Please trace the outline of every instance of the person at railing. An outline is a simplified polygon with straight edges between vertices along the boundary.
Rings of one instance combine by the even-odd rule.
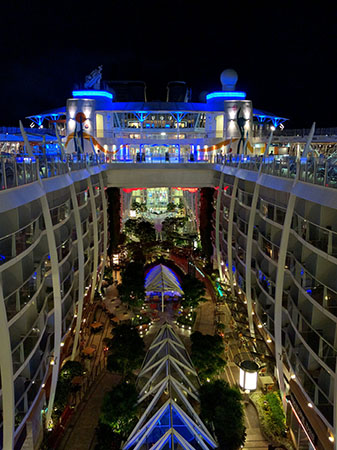
[[[165,162],[170,162],[170,158],[169,153],[167,150],[165,153]]]

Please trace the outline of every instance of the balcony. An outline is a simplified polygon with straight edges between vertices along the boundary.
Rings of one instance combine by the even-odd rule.
[[[238,189],[237,194],[237,198],[239,203],[242,205],[249,207],[251,207],[253,194],[249,193],[246,192],[240,189]]]
[[[297,283],[307,295],[317,302],[317,303],[336,317],[337,317],[337,292],[331,289],[325,285],[321,283],[306,270],[303,265],[298,262],[292,254],[290,265],[290,271]]]
[[[10,320],[22,309],[30,302],[44,281],[45,269],[45,262],[43,261],[40,265],[36,267],[35,272],[18,288],[12,293],[5,298],[5,304],[7,315],[8,322]]]
[[[292,229],[303,239],[318,249],[332,256],[337,257],[337,232],[335,232],[330,229],[322,227],[309,221],[298,214],[294,213],[292,224]]]
[[[55,225],[61,222],[67,218],[69,217],[71,209],[70,208],[70,199],[63,204],[54,208],[50,209],[51,218],[53,225]]]
[[[40,233],[44,228],[44,224],[43,219],[41,215],[32,222],[26,226],[13,233],[6,236],[0,238],[0,265],[3,264],[19,255],[27,249],[40,237]]]

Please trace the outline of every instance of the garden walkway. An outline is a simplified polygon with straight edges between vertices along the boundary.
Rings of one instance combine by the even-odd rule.
[[[118,383],[119,377],[104,370],[97,378],[77,409],[68,426],[58,450],[93,450],[95,443],[95,431],[104,394],[110,390],[112,386]],[[207,282],[206,301],[198,306],[194,330],[213,335],[215,331],[215,319],[216,309],[213,294]],[[244,449],[268,450],[268,443],[264,439],[260,430],[257,414],[253,406],[248,402],[245,406],[245,421],[247,429],[247,437]],[[222,377],[232,385],[239,383],[239,371],[233,360],[234,353],[238,343],[232,335],[229,339],[228,363]],[[104,302],[108,309],[121,319],[125,318],[123,305],[119,305],[119,301],[113,299],[117,297],[116,287],[112,286],[107,289]],[[160,321],[154,323],[144,338],[145,345],[149,346],[163,322],[172,322],[173,316],[173,310],[168,306],[164,314],[160,313]],[[179,328],[178,331],[185,345],[189,347],[189,340],[190,332]],[[105,314],[100,317],[100,321],[105,322],[103,335],[108,335],[110,329],[108,319]],[[92,341],[99,339],[99,335],[93,335]]]

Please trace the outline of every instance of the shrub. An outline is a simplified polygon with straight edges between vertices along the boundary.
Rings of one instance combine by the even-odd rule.
[[[274,435],[279,436],[285,436],[286,426],[285,416],[283,410],[280,396],[278,392],[273,392],[264,396],[263,405],[266,412],[266,416],[269,428]]]

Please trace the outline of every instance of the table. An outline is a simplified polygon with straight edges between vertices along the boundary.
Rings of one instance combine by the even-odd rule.
[[[103,323],[99,322],[94,322],[91,324],[91,328],[94,330],[97,330],[103,327]]]
[[[83,382],[83,377],[81,376],[75,376],[72,380],[72,384],[75,385],[81,385]]]
[[[82,353],[89,356],[93,354],[96,350],[96,348],[91,346],[87,347],[85,347],[82,351]]]
[[[263,391],[270,390],[274,384],[274,381],[272,377],[270,376],[259,376],[259,379],[262,386]]]
[[[110,320],[117,323],[119,323],[120,319],[118,317],[114,317]]]

